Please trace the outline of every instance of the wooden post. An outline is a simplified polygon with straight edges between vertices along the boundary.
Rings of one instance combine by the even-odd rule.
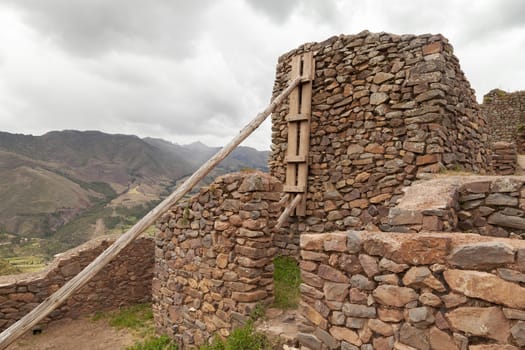
[[[153,209],[87,266],[82,271],[22,318],[0,334],[0,350],[4,349],[20,336],[30,329],[66,300],[70,296],[83,286],[128,245],[159,218],[163,213],[177,202],[208,174],[214,167],[224,159],[266,119],[273,111],[300,83],[301,78],[297,77],[291,81],[288,87],[284,90],[260,113],[235,136],[232,140],[205,163],[189,178],[169,196]]]
[[[288,205],[278,219],[277,223],[275,227],[275,230],[279,230],[285,222],[292,212],[303,199],[305,195],[302,193],[298,193],[294,198]]]

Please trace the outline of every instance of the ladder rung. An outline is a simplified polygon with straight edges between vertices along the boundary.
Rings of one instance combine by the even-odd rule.
[[[294,156],[287,155],[285,161],[288,163],[302,163],[306,162],[306,156],[304,155],[292,155]]]
[[[306,190],[306,186],[298,186],[284,185],[283,190],[284,192],[297,193],[304,193]]]
[[[290,122],[297,121],[306,121],[309,119],[308,116],[309,115],[301,114],[296,114],[294,115],[289,115],[286,117],[286,121]]]

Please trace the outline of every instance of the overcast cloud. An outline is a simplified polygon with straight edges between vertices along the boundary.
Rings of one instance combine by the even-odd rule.
[[[73,129],[90,130],[158,137],[182,144],[199,140],[213,146],[222,145],[269,103],[278,56],[305,42],[321,41],[333,35],[357,33],[365,29],[375,32],[410,33],[441,33],[450,40],[465,72],[479,99],[493,87],[511,91],[525,89],[525,0],[444,0],[440,1],[378,0],[356,1],[330,0],[202,0],[196,1],[148,0],[3,0],[0,5],[0,130],[4,131],[38,135],[51,130]],[[270,125],[266,124],[244,144],[267,150],[270,144]]]

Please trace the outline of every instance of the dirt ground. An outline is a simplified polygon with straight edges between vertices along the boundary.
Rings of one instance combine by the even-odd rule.
[[[135,343],[137,337],[128,330],[124,329],[119,330],[109,326],[108,321],[104,319],[96,321],[86,318],[81,318],[76,320],[66,319],[57,321],[52,323],[42,330],[41,334],[34,335],[30,332],[19,339],[8,347],[7,350],[112,350],[121,350]]]

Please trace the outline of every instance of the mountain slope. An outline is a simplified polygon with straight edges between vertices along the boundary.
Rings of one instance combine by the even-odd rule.
[[[47,252],[53,253],[80,243],[97,234],[120,231],[131,225],[168,193],[179,180],[189,175],[219,149],[198,143],[182,146],[159,139],[148,138],[142,139],[132,135],[111,135],[96,131],[78,131],[68,130],[50,132],[41,136],[22,135],[0,132],[0,232],[33,237],[45,237],[49,245]],[[268,152],[261,152],[248,147],[240,147],[219,165],[210,177],[245,168],[267,169]]]

